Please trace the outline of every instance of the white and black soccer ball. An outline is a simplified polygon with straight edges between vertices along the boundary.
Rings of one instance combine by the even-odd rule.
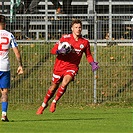
[[[61,48],[64,48],[68,50],[67,53],[70,53],[72,49],[71,45],[67,42],[61,42],[63,43],[59,43],[58,48],[59,51]]]

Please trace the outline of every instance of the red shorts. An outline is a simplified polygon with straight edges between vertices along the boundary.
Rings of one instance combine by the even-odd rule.
[[[62,81],[63,77],[66,75],[70,75],[73,79],[74,81],[74,78],[77,73],[77,71],[71,70],[67,70],[62,72],[57,71],[59,72],[55,71],[54,72],[52,78],[52,82],[54,82],[56,84]]]

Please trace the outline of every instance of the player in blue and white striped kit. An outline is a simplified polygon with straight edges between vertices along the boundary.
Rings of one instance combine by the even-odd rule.
[[[22,74],[23,72],[22,62],[20,53],[18,49],[18,44],[17,44],[13,35],[13,34],[5,30],[5,22],[6,24],[5,16],[1,15],[0,16],[0,89],[2,96],[1,94],[2,114],[1,120],[3,121],[7,121],[5,122],[9,121],[7,117],[8,101],[8,88],[10,88],[10,71],[9,54],[8,56],[9,52],[9,49],[12,48],[14,52],[18,62],[18,66],[19,64],[17,71],[18,74]]]

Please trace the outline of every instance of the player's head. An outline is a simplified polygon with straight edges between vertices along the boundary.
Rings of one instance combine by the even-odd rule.
[[[4,15],[0,15],[0,25],[4,30],[5,26],[6,20]]]
[[[77,19],[76,19],[72,21],[71,26],[72,33],[77,36],[81,35],[82,28],[82,24],[81,20]]]

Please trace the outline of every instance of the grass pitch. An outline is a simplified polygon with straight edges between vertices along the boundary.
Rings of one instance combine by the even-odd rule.
[[[110,133],[121,133],[119,132],[126,133],[132,133],[133,131],[133,110],[130,106],[130,108],[123,108],[117,107],[119,108],[113,107],[83,107],[79,108],[73,107],[67,107],[57,106],[57,109],[55,113],[50,113],[48,109],[50,108],[46,109],[42,115],[37,116],[35,113],[36,113],[36,109],[9,109],[8,114],[8,115],[10,122],[0,122],[0,132],[3,133]]]

